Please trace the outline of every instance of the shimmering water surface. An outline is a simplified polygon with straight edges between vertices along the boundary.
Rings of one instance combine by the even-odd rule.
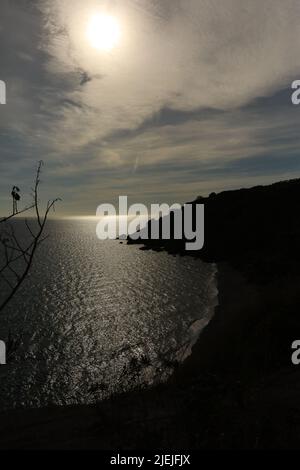
[[[171,374],[174,361],[182,360],[189,352],[191,345],[212,316],[217,296],[215,281],[216,266],[202,263],[189,257],[174,257],[167,254],[140,250],[138,246],[128,246],[117,241],[99,241],[95,235],[96,223],[84,220],[52,221],[48,225],[49,238],[41,247],[30,275],[19,293],[9,305],[0,320],[0,338],[4,339],[8,327],[19,342],[18,350],[8,365],[0,368],[0,408],[47,406],[53,404],[91,403],[122,391],[164,380]]]

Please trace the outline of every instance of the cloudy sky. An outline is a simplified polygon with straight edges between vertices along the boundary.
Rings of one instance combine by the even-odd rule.
[[[0,131],[1,153],[0,164],[1,212],[9,205],[10,184],[19,184],[25,193],[29,191],[37,160],[44,159],[43,194],[45,198],[62,196],[59,215],[94,215],[98,205],[104,202],[116,202],[119,195],[128,195],[131,202],[185,202],[200,194],[296,177],[300,176],[300,107],[291,105],[291,82],[300,78],[300,0],[137,0],[0,0],[0,78],[7,84],[7,105],[0,105]],[[111,49],[96,48],[89,34],[90,21],[99,16],[112,18],[118,26],[118,38]]]

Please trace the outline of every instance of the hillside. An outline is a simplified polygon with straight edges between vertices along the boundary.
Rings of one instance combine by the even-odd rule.
[[[0,414],[0,448],[17,448],[22,441],[22,448],[163,449],[287,449],[300,448],[300,368],[291,364],[291,343],[300,337],[300,257],[299,253],[300,227],[298,209],[300,198],[300,179],[268,186],[221,193],[192,202],[205,204],[205,249],[188,254],[218,264],[219,305],[212,320],[201,335],[190,356],[184,364],[178,367],[168,383],[146,390],[138,390],[92,406],[65,407],[31,411],[18,410]],[[151,241],[143,242],[143,249],[164,249],[173,254],[185,255],[183,241]]]

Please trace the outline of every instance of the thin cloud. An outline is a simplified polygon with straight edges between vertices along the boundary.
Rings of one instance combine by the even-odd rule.
[[[299,110],[290,104],[289,88],[292,81],[298,77],[300,62],[298,58],[300,4],[298,0],[150,0],[41,0],[2,1],[1,5],[0,32],[1,78],[7,82],[8,104],[0,115],[1,161],[0,183],[4,189],[10,180],[30,186],[35,162],[42,157],[47,163],[47,193],[64,195],[64,212],[93,213],[96,200],[109,199],[111,194],[128,193],[139,199],[153,197],[160,191],[162,197],[186,200],[199,193],[235,186],[251,184],[297,175],[295,160],[299,146]],[[87,19],[102,7],[120,20],[122,38],[118,46],[106,54],[91,47],[86,37]],[[283,99],[278,92],[283,89],[288,90]],[[259,160],[266,161],[266,166],[255,163]],[[269,164],[274,155],[274,168]]]
[[[238,0],[185,0],[173,2],[167,1],[139,1],[129,0],[115,1],[109,11],[119,18],[123,31],[123,38],[116,50],[106,56],[91,48],[86,38],[85,30],[88,17],[99,10],[99,1],[88,0],[83,4],[78,0],[50,0],[41,3],[47,26],[44,48],[52,56],[47,65],[49,73],[56,74],[75,71],[79,67],[86,71],[86,78],[98,74],[105,76],[104,80],[84,80],[85,87],[79,91],[76,87],[68,93],[70,98],[80,102],[89,109],[89,113],[82,112],[82,119],[75,118],[65,109],[58,126],[62,125],[74,138],[74,145],[83,145],[118,130],[134,129],[165,106],[178,111],[190,111],[201,108],[210,108],[226,110],[242,106],[258,97],[272,94],[298,72],[297,55],[300,36],[298,21],[300,14],[300,3],[296,0],[254,0],[250,2]]]

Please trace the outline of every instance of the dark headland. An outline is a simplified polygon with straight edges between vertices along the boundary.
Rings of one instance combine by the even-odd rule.
[[[119,396],[93,406],[66,407],[37,410],[19,410],[0,413],[0,448],[134,449],[275,449],[300,448],[300,366],[294,366],[291,361],[293,340],[300,339],[300,218],[299,214],[300,194],[300,180],[292,180],[264,187],[225,192],[205,198],[198,198],[193,204],[205,204],[205,248],[200,252],[189,253],[207,262],[218,263],[219,305],[212,320],[202,333],[190,356],[183,365],[178,367],[169,382],[147,390],[139,390]],[[143,249],[165,250],[174,255],[186,255],[183,242],[175,241],[143,241]]]

